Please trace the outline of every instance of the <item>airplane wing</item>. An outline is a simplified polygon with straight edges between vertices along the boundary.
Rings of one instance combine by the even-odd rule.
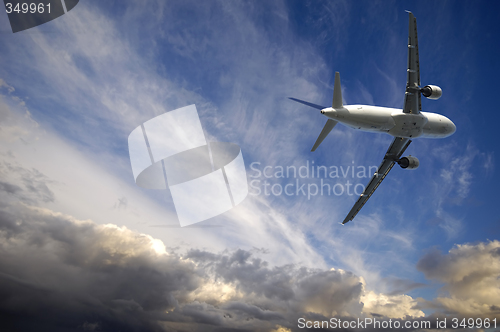
[[[408,49],[407,81],[405,94],[403,111],[404,113],[417,114],[421,111],[421,106],[420,81],[419,62],[418,43],[417,32],[416,19],[412,13],[408,11],[409,15],[409,26]]]
[[[342,223],[342,225],[353,219],[361,209],[371,196],[385,178],[394,165],[404,152],[411,142],[408,138],[396,137],[395,138],[387,151],[382,162],[377,171],[371,179],[364,191],[360,196]]]

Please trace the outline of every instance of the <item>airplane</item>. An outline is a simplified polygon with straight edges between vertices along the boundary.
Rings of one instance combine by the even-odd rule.
[[[339,122],[351,128],[368,132],[386,133],[394,137],[380,165],[363,192],[345,218],[342,225],[354,219],[354,218],[379,186],[396,163],[404,169],[416,169],[419,165],[419,160],[413,156],[402,156],[414,138],[444,138],[453,134],[456,130],[455,124],[445,116],[435,113],[423,112],[421,105],[421,95],[432,100],[438,100],[442,94],[442,89],[435,85],[428,85],[421,87],[420,78],[418,44],[416,19],[412,13],[408,11],[409,15],[408,55],[407,78],[403,109],[399,109],[366,105],[343,105],[339,72],[335,73],[332,107],[322,106],[294,98],[289,99],[320,110],[321,114],[325,115],[328,119],[324,127],[311,150],[313,153],[325,138]]]

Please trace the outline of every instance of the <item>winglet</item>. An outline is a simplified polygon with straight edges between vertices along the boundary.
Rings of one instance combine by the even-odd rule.
[[[343,107],[342,94],[341,89],[340,76],[339,72],[336,72],[335,75],[334,89],[332,105],[333,108],[341,108]]]

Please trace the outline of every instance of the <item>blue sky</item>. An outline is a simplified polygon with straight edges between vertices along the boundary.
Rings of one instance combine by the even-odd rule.
[[[191,1],[105,2],[88,0],[58,19],[27,31],[11,34],[6,14],[0,20],[0,68],[2,165],[3,211],[6,215],[33,220],[29,225],[56,217],[55,225],[72,224],[72,232],[83,226],[77,220],[91,220],[94,237],[104,243],[122,243],[117,250],[143,253],[148,244],[160,253],[191,260],[192,267],[160,257],[160,264],[201,278],[197,288],[174,287],[178,301],[165,321],[185,322],[185,330],[196,330],[197,324],[238,328],[295,330],[290,317],[368,316],[372,313],[395,318],[445,314],[498,317],[498,291],[500,218],[496,202],[498,144],[495,136],[498,61],[494,60],[499,48],[497,40],[498,5],[494,2],[439,1],[407,2],[341,1]],[[344,104],[366,104],[402,108],[406,76],[408,15],[404,10],[411,10],[417,19],[422,84],[436,84],[444,90],[439,101],[422,100],[423,111],[444,114],[456,124],[458,132],[446,139],[415,139],[406,152],[421,159],[419,170],[405,171],[396,166],[356,218],[345,226],[339,225],[355,201],[356,196],[250,196],[235,209],[191,228],[179,229],[170,193],[144,190],[134,184],[128,154],[127,137],[134,128],[157,115],[195,103],[209,141],[235,142],[241,147],[249,177],[254,173],[249,166],[256,161],[262,166],[301,166],[310,163],[328,166],[378,166],[392,138],[387,135],[360,132],[338,125],[314,153],[309,152],[326,120],[318,111],[288,100],[290,96],[327,106],[331,104],[334,72],[340,71]],[[251,260],[273,280],[287,275],[295,301],[252,289],[255,280],[231,276],[223,263],[229,257],[240,257],[241,269]],[[336,278],[343,273],[362,285],[362,291],[341,297],[344,306],[336,307],[318,297],[307,297],[299,286],[315,281],[328,292],[336,293]],[[255,327],[222,320],[214,302],[232,312],[241,312],[233,305],[251,305],[278,316],[257,316],[254,309]],[[212,280],[223,280],[227,300],[215,300],[208,295],[210,287],[220,287]],[[78,321],[114,327],[112,319],[102,318],[97,310],[95,320],[67,314]],[[21,278],[31,269],[5,263],[4,274]],[[211,308],[213,315],[200,321],[195,304]],[[128,228],[121,233],[112,233],[105,223]],[[35,234],[39,227],[26,228],[18,234]],[[139,326],[157,326],[148,317]],[[141,233],[152,243],[135,242]],[[285,186],[291,179],[269,179]],[[332,185],[346,179],[325,179]],[[349,179],[365,185],[369,179]],[[480,289],[482,295],[472,294],[473,287]],[[318,183],[319,179],[306,179],[304,183]],[[120,235],[134,240],[119,242]],[[308,269],[306,283],[301,268]],[[23,259],[12,254],[11,262]],[[452,279],[463,272],[463,280]],[[181,288],[191,290],[178,296]],[[5,303],[2,310],[12,310]]]

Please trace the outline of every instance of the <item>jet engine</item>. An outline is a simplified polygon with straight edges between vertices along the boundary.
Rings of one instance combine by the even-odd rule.
[[[432,85],[428,85],[420,89],[420,91],[424,97],[435,100],[439,99],[442,95],[442,89],[438,86]]]
[[[419,166],[419,161],[416,157],[412,156],[408,156],[402,158],[397,161],[401,168],[406,169],[413,170],[418,168]]]

